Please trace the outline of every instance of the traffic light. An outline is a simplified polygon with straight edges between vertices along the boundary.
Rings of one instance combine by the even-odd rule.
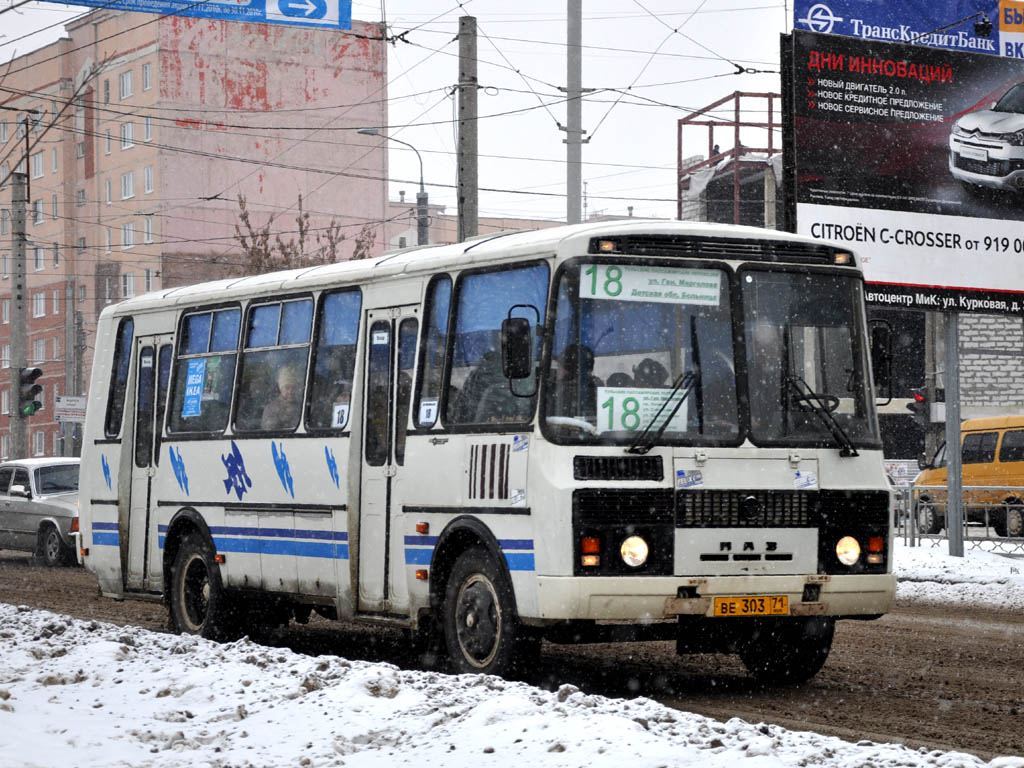
[[[912,402],[907,404],[907,409],[912,412],[915,420],[920,426],[925,427],[929,426],[930,422],[930,405],[925,388],[911,388]]]
[[[21,369],[19,378],[20,382],[18,410],[22,416],[27,417],[32,415],[42,408],[42,403],[35,398],[42,392],[42,386],[34,382],[42,375],[42,370],[37,367],[26,367]]]

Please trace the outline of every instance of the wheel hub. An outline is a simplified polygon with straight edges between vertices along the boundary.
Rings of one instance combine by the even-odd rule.
[[[500,607],[495,589],[489,580],[481,574],[475,574],[464,582],[458,596],[456,622],[459,645],[465,658],[473,665],[481,668],[490,663],[497,654],[502,634],[502,623]]]

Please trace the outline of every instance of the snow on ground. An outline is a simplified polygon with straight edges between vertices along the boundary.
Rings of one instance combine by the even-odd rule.
[[[242,641],[221,646],[204,640],[78,620],[42,611],[0,603],[0,766],[347,766],[377,768],[416,763],[448,768],[491,766],[683,767],[726,768],[741,760],[749,768],[785,766],[904,768],[961,767],[1024,768],[1024,757],[1001,757],[987,763],[964,753],[913,750],[897,745],[849,741],[733,719],[724,722],[670,709],[646,699],[619,700],[584,694],[571,685],[551,693],[521,683],[480,676],[450,676],[328,656],[312,657]],[[1012,610],[1024,606],[1024,581],[1018,572],[1023,561],[971,550],[964,560],[947,558],[943,550],[900,547],[896,548],[901,597],[942,600],[953,590],[970,589],[970,600]]]

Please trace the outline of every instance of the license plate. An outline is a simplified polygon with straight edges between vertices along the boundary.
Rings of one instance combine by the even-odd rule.
[[[966,158],[984,162],[988,162],[988,151],[984,149],[969,147],[965,146],[961,146],[959,150],[961,155]]]
[[[769,595],[765,596],[737,597],[715,597],[714,602],[714,616],[719,617],[742,616],[772,616],[789,614],[788,601],[788,596],[782,595]]]

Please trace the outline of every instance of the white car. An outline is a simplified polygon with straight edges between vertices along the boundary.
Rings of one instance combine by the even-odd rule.
[[[964,183],[1000,189],[1024,190],[1024,83],[1014,86],[988,109],[967,113],[954,123],[949,142],[950,149],[949,168],[954,177]]]
[[[0,548],[33,552],[49,567],[75,563],[77,550],[79,458],[55,457],[7,461],[0,465]]]

